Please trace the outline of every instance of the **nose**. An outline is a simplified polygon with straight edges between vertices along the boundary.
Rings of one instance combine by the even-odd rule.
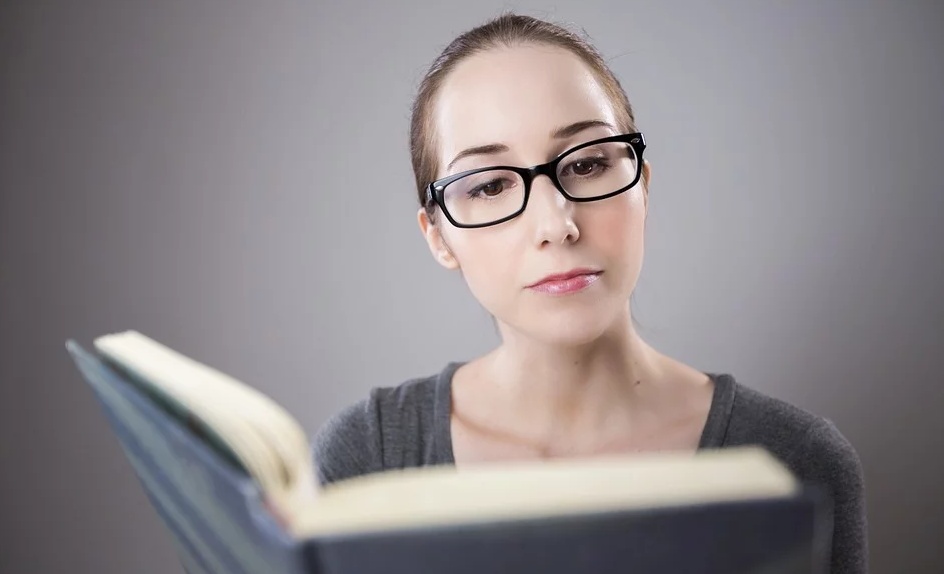
[[[579,237],[579,229],[575,220],[575,204],[563,196],[547,176],[539,176],[533,180],[527,209],[529,218],[533,223],[536,243],[540,246],[557,245],[576,242]]]

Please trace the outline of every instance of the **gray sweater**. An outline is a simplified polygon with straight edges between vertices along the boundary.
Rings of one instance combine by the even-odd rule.
[[[834,501],[831,574],[865,574],[868,570],[868,539],[863,472],[859,458],[854,448],[832,422],[740,384],[729,374],[709,374],[715,383],[713,399],[698,449],[719,448],[753,444],[763,446],[787,465],[801,480],[825,486]],[[462,363],[450,363],[437,375],[409,380],[397,386],[373,388],[368,397],[336,414],[324,424],[315,437],[313,451],[319,480],[324,484],[364,474],[400,468],[454,463],[450,428],[452,375]]]

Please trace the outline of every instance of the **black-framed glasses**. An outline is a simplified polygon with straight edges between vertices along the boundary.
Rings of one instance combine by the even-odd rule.
[[[523,213],[527,205],[533,180],[540,175],[546,175],[564,197],[573,202],[599,201],[622,193],[636,185],[641,175],[642,157],[646,144],[642,133],[637,132],[598,139],[578,145],[560,154],[552,161],[529,168],[510,166],[493,166],[468,170],[436,180],[428,185],[426,194],[427,208],[437,203],[451,224],[461,228],[477,228],[499,224],[514,218]]]

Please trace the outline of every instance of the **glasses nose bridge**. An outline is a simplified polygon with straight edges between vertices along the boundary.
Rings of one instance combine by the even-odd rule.
[[[547,163],[532,167],[527,169],[527,177],[529,193],[532,188],[535,180],[540,176],[543,175],[547,177],[558,192],[567,197],[565,192],[562,188],[556,176],[556,161],[552,161]]]

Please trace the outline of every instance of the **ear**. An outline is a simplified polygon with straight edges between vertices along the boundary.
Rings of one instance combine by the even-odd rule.
[[[452,270],[460,268],[458,262],[442,236],[440,227],[431,221],[425,208],[421,207],[418,211],[417,216],[419,226],[433,256],[439,264],[448,269]]]
[[[644,214],[642,219],[644,224],[649,218],[649,183],[652,179],[652,166],[649,161],[644,159],[642,162],[642,202]]]
[[[651,178],[651,165],[648,160],[644,160],[642,168],[642,177],[644,184],[644,200],[647,213],[648,211],[648,201],[649,189]]]

